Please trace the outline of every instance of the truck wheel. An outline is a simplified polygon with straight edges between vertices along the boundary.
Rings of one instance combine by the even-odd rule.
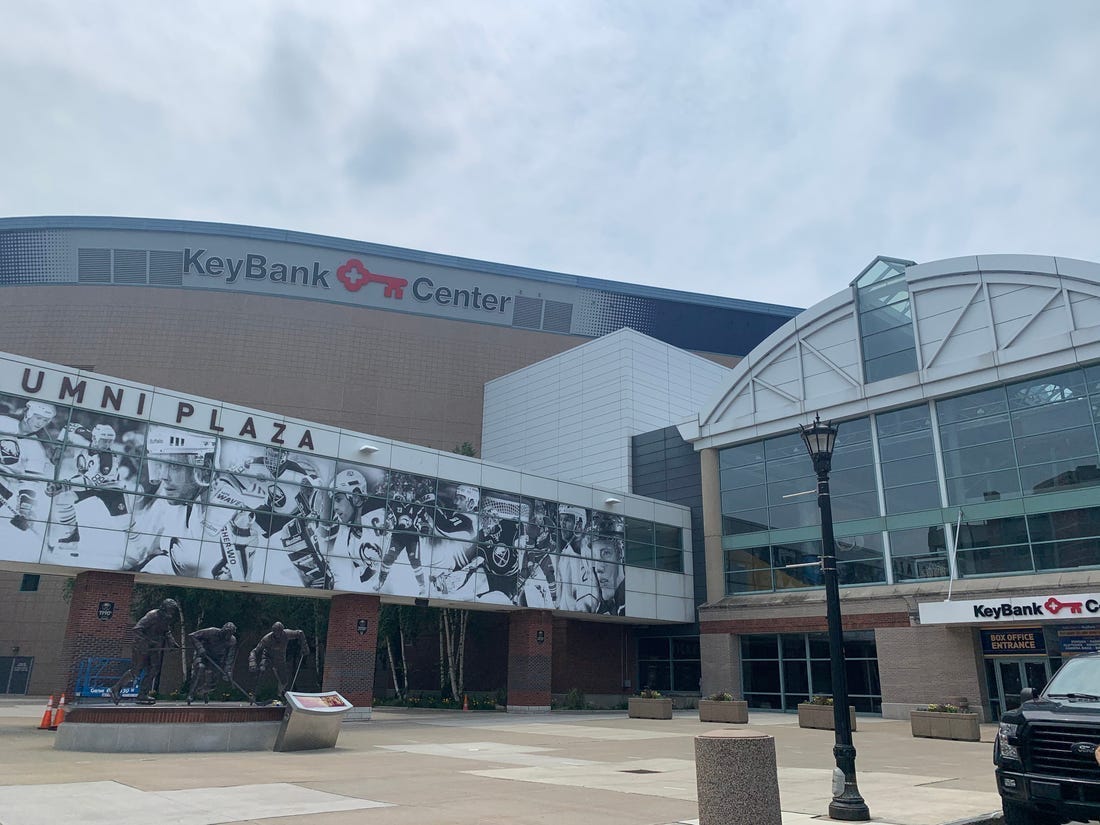
[[[1038,813],[1033,813],[1026,808],[1010,801],[1002,800],[1002,804],[1004,816],[1004,825],[1062,825],[1063,820],[1059,817]]]

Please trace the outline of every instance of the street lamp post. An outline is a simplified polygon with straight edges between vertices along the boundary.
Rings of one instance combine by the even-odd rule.
[[[837,571],[837,565],[828,477],[838,428],[829,422],[821,422],[819,414],[811,426],[800,426],[801,435],[812,460],[817,479],[818,504],[821,512],[822,549],[821,560],[825,586],[834,714],[835,742],[833,750],[836,766],[834,773],[833,798],[829,806],[829,816],[834,819],[849,821],[869,821],[869,810],[858,789],[855,771],[856,750],[853,746],[843,644],[843,632]],[[839,788],[842,773],[843,789]]]

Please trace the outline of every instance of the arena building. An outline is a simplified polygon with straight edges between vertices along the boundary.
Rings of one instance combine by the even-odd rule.
[[[508,611],[510,705],[540,708],[563,685],[614,694],[636,685],[631,627],[694,622],[692,530],[688,510],[628,493],[624,469],[628,450],[618,448],[614,476],[585,482],[583,449],[550,476],[449,454],[459,444],[481,447],[484,384],[620,330],[644,332],[629,345],[637,353],[663,347],[701,376],[691,391],[702,393],[753,346],[796,314],[795,309],[571,276],[285,231],[189,222],[110,218],[0,218],[0,284],[9,319],[0,334],[5,452],[3,585],[12,595],[0,612],[0,691],[73,691],[76,663],[89,655],[120,656],[133,581],[163,581],[332,597],[327,682],[368,703],[374,679],[360,672],[374,634],[354,631],[360,619],[376,615],[380,600],[424,600]],[[461,540],[439,525],[454,517],[475,534],[486,517],[497,562],[538,534],[552,515],[555,545],[532,575],[543,587],[528,592],[507,572],[502,586],[471,594],[441,544]],[[388,524],[371,552],[325,552],[348,531],[337,512],[349,496],[397,521],[402,505],[422,505],[413,520],[440,528],[423,547]],[[684,410],[667,404],[663,417],[641,416],[615,436],[674,422]],[[559,392],[571,415],[584,419],[584,377]],[[63,605],[60,575],[77,575],[70,606]],[[584,660],[589,682],[563,681]],[[258,495],[263,486],[282,489],[278,503]],[[664,394],[676,390],[666,358]],[[187,468],[186,485],[171,477]],[[147,527],[157,518],[176,527]],[[307,512],[289,511],[308,498]],[[190,522],[200,501],[204,517]]]
[[[790,709],[813,694],[829,694],[829,652],[819,556],[821,537],[813,467],[797,431],[817,415],[840,423],[831,481],[850,693],[858,710],[903,718],[916,704],[965,700],[989,720],[1017,704],[1021,687],[1040,687],[1065,658],[1100,648],[1100,264],[1054,257],[991,254],[923,263],[878,257],[843,290],[801,314],[754,349],[733,371],[721,392],[679,431],[701,453],[707,597],[699,612],[704,692],[734,687],[755,707]]]

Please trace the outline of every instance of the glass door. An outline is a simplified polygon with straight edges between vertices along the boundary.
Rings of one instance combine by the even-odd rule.
[[[1025,686],[1039,691],[1044,687],[1050,676],[1049,664],[1046,658],[1031,658],[1009,659],[996,659],[995,668],[998,696],[1002,712],[1015,709],[1020,706],[1020,693]]]

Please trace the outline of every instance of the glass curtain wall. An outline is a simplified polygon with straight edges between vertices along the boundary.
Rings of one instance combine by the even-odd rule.
[[[1100,512],[1096,489],[1100,484],[1100,365],[1026,380],[842,423],[830,478],[841,583],[849,584],[914,581],[949,577],[949,551],[957,541],[956,567],[959,577],[1065,570],[1100,565]],[[820,553],[819,520],[812,467],[798,434],[791,434],[722,450],[719,457],[726,594],[818,587],[822,585],[819,568],[794,566],[815,561]]]
[[[797,704],[817,695],[832,696],[832,688],[828,636],[824,633],[805,634],[756,634],[740,636],[742,676],[744,696],[750,707],[779,710],[796,710]],[[881,712],[881,696],[874,631],[851,631],[844,634],[844,651],[850,702],[859,712]]]

